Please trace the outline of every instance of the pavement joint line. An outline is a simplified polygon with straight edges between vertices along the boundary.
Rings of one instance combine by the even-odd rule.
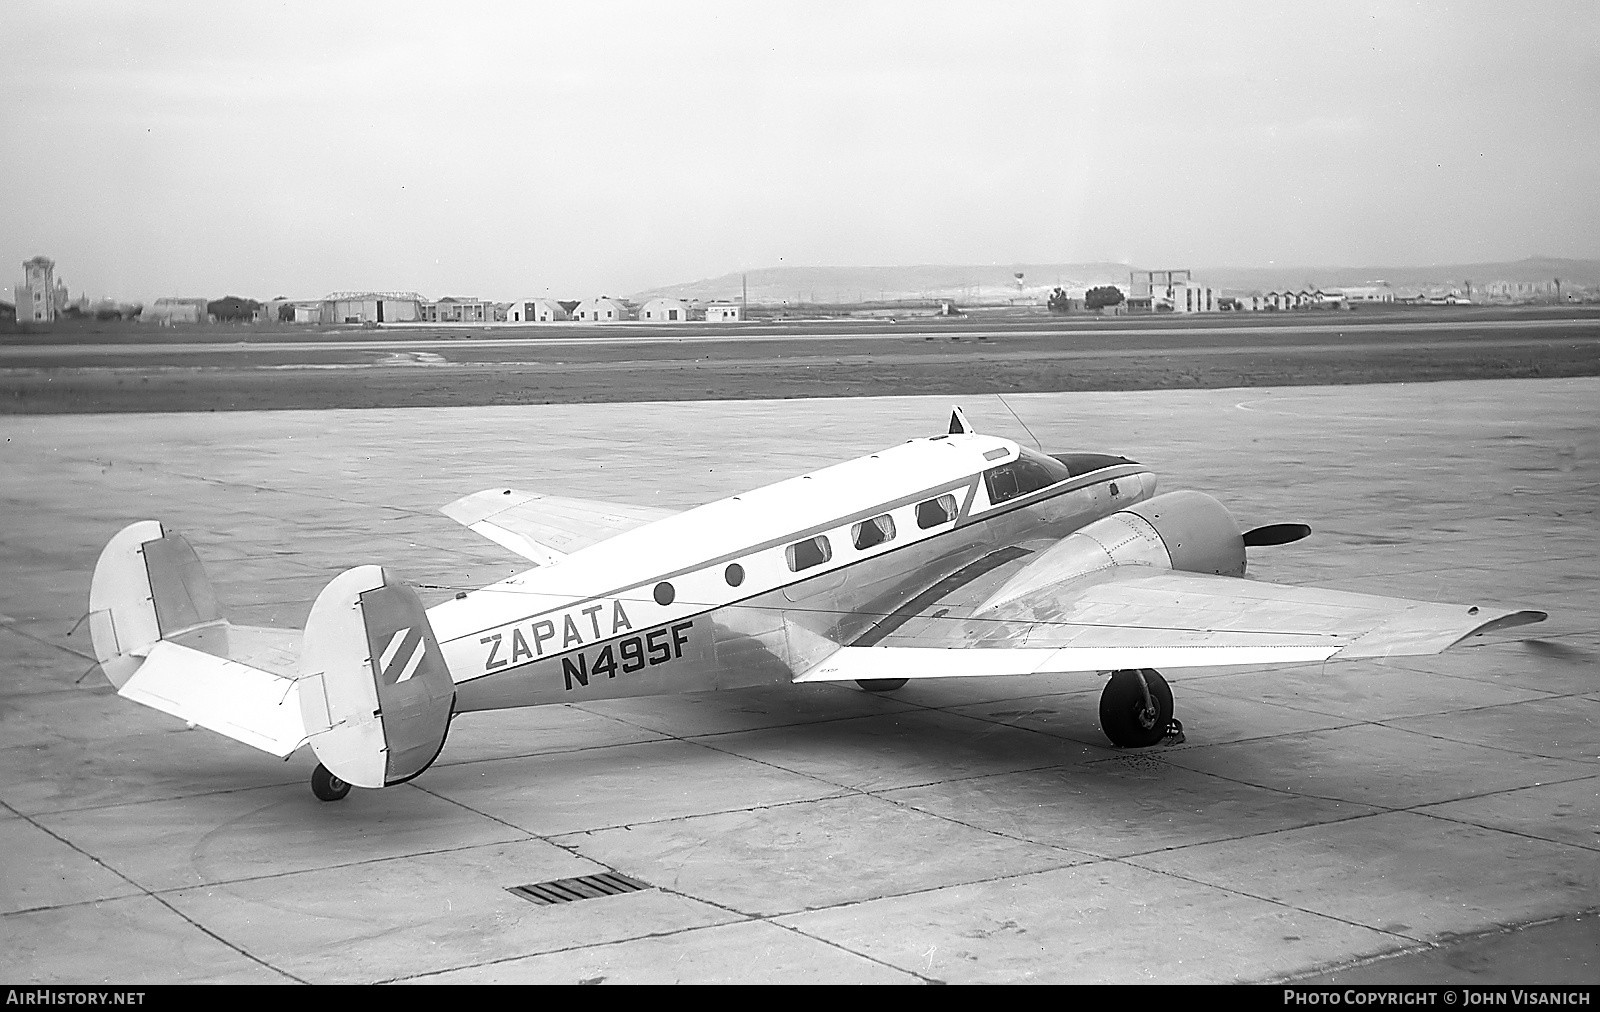
[[[520,759],[529,759],[544,756],[567,755],[657,743],[674,739],[664,733],[651,731],[659,737],[636,741],[599,743],[591,745],[577,745],[541,751],[492,756],[435,763],[431,768],[454,768],[486,763]]]
[[[1384,722],[1469,713],[1565,698],[1582,698],[1582,692],[1556,692],[1517,686],[1524,691],[1540,694],[1526,699],[1401,714],[1357,721],[1332,727],[1312,729],[1307,731],[1289,731],[1235,740],[1248,741],[1299,734],[1345,729],[1362,724],[1388,725]],[[1308,705],[1297,706],[1289,703],[1278,702],[1245,695],[1238,695],[1196,684],[1195,688],[1199,691],[1233,701],[1280,707],[1302,713],[1311,713],[1321,716],[1343,718],[1345,714],[1316,709]],[[1439,672],[1425,672],[1438,677],[1475,681],[1462,676]],[[1191,747],[1186,744],[1178,748]]]
[[[1600,757],[1574,759],[1569,757],[1544,754],[1497,745],[1449,737],[1445,735],[1397,726],[1387,722],[1416,719],[1412,717],[1395,717],[1371,723],[1393,730],[1459,745],[1483,748],[1523,758],[1544,759],[1561,762],[1585,764],[1594,764],[1600,761]],[[1546,701],[1543,699],[1524,700],[1522,703]],[[1569,698],[1583,698],[1579,693]],[[1521,704],[1500,704],[1512,706]],[[1492,706],[1480,709],[1492,709]]]
[[[969,824],[943,814],[924,811],[883,796],[872,790],[838,782],[819,775],[791,769],[780,764],[747,756],[688,738],[671,736],[671,740],[681,741],[807,779],[846,792],[812,799],[804,799],[733,809],[721,812],[702,813],[602,828],[606,829],[627,828],[637,825],[654,825],[674,822],[718,814],[727,814],[740,811],[758,811],[851,796],[868,797],[929,816],[989,835],[1072,853],[1083,853],[1072,849],[1013,836],[994,830]],[[895,790],[982,778],[993,774],[979,774],[969,777],[954,777],[920,784],[898,785],[884,790]],[[1029,772],[1057,768],[1062,764],[1049,765],[1006,772]]]
[[[769,916],[750,913],[703,896],[699,896],[673,887],[651,883],[652,888],[665,894],[678,896],[734,915],[735,919],[716,925],[693,926],[661,932],[653,932],[625,938],[538,952],[526,953],[476,964],[467,964],[450,969],[457,969],[492,965],[531,956],[593,948],[646,938],[666,937],[733,923],[770,920]],[[583,830],[555,835],[540,835],[483,812],[455,799],[435,794],[440,798],[454,803],[467,810],[518,830],[592,864],[596,864],[614,873],[628,875],[626,871],[609,862],[582,852],[576,842],[565,842],[568,838],[591,834],[602,830]],[[751,811],[809,803],[823,799],[808,799],[801,801],[784,802],[738,810]],[[682,816],[671,819],[606,828],[611,829],[621,828],[630,829],[635,825],[646,825],[683,820],[703,816]],[[397,977],[390,980],[419,979],[450,971],[442,970],[408,977]],[[834,945],[838,948],[874,962],[883,962],[870,956]],[[728,814],[724,813],[703,813],[703,815]],[[823,939],[815,939],[830,944],[835,944]],[[431,794],[435,793],[417,788]]]
[[[898,972],[904,973],[926,984],[942,984],[946,981],[930,976],[920,971],[903,967],[866,952],[851,948],[841,943],[825,937],[805,931],[797,926],[782,923],[767,917],[766,921],[779,929],[813,941]]]
[[[1425,939],[1365,923],[1328,912],[1316,910],[1283,900],[1252,893],[1242,889],[1210,882],[1174,871],[1144,866],[1129,860],[1111,859],[1116,862],[1149,873],[1153,873],[1269,904],[1311,916],[1330,920],[1412,942],[1423,942]]]
[[[44,817],[143,805],[165,803],[252,791],[300,785],[304,781],[298,779],[288,780],[238,787],[226,788],[142,799],[133,801],[116,801],[72,807],[43,809],[32,813],[33,816]],[[33,749],[38,746],[24,745],[8,747],[19,749]],[[27,819],[31,817],[16,809],[12,809]],[[136,737],[137,734],[116,737]],[[9,805],[0,799],[0,805]],[[184,733],[179,731],[161,733]]]
[[[298,983],[308,982],[255,955],[245,948],[231,941],[185,914],[159,893],[151,890],[98,857],[5,802],[0,800],[0,805],[26,821],[36,829],[48,835],[139,891],[139,893],[160,905],[195,929],[226,947],[265,968]],[[125,899],[134,897],[119,897]]]
[[[1309,977],[1362,968],[1403,956],[1442,950],[1449,947],[1502,934],[1510,934],[1567,920],[1573,920],[1600,915],[1600,906],[1566,914],[1560,914],[1531,921],[1494,926],[1481,930],[1447,935],[1431,941],[1425,940],[1417,945],[1404,947],[1347,961],[1323,964],[1305,971],[1279,978],[1264,978],[1244,983],[1278,984],[1291,984]]]
[[[464,969],[474,969],[498,965],[538,956],[554,955],[655,938],[666,938],[727,925],[747,922],[760,919],[739,913],[734,920],[708,925],[694,925],[671,929],[641,933],[610,940],[565,946],[549,949],[535,949],[531,951],[477,962],[471,962],[436,970],[375,980],[369,983],[382,984],[424,979]],[[672,892],[657,886],[651,886],[655,891]]]
[[[1585,844],[1543,836],[1530,832],[1508,829],[1502,826],[1488,825],[1463,816],[1454,816],[1435,812],[1423,811],[1418,808],[1411,813],[1440,821],[1469,826],[1478,829],[1535,841],[1559,847],[1567,847],[1587,851],[1600,851],[1600,838],[1594,844]],[[1531,785],[1518,790],[1525,790],[1544,785]]]
[[[98,659],[94,656],[25,631],[18,626],[15,620],[11,620],[4,624],[3,629],[33,641],[62,651],[82,659],[91,661],[98,665]]]
[[[505,823],[501,820],[494,820],[523,835],[523,839],[511,839],[423,850],[289,870],[169,886],[147,891],[152,895],[172,895],[196,890],[261,882],[285,878],[396,862],[417,858],[430,857],[528,842],[539,838],[525,830]]]
[[[556,834],[543,834],[500,817],[492,815],[458,800],[420,786],[412,784],[418,789],[455,804],[464,809],[527,834],[532,837],[577,853],[576,849],[557,841],[569,837],[618,830],[629,830],[639,827],[661,825],[715,816],[760,811],[837,799],[848,795],[844,792],[817,797],[779,801],[701,812],[569,830]],[[606,863],[583,855],[577,855],[600,864]]]
[[[800,916],[821,911],[837,910],[870,903],[929,894],[946,890],[969,888],[1040,876],[1070,869],[1084,869],[1097,865],[1120,863],[1117,859],[1091,856],[1088,860],[1022,871],[999,874],[958,882],[945,882],[811,906],[806,906],[759,916],[766,920]]]

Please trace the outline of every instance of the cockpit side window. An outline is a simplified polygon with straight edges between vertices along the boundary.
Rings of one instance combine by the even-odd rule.
[[[1066,465],[1055,459],[1025,448],[1021,448],[1017,460],[986,470],[984,474],[990,502],[996,504],[1042,489],[1071,477],[1071,471]]]
[[[955,520],[957,516],[957,508],[955,498],[947,494],[918,504],[914,509],[918,527],[925,530]]]
[[[893,540],[896,532],[892,518],[888,513],[854,525],[852,529],[852,540],[856,550],[864,550]]]

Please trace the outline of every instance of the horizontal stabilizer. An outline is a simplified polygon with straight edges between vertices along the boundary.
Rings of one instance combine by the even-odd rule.
[[[289,755],[306,740],[295,680],[163,640],[151,647],[144,661],[118,691],[120,695],[280,757]]]
[[[573,552],[628,531],[675,514],[673,510],[522,492],[505,487],[477,492],[454,501],[441,508],[442,513],[480,535],[541,566],[552,565]]]
[[[96,658],[120,695],[275,755],[286,756],[306,739],[296,689],[300,631],[233,625],[225,620],[199,558],[184,537],[152,520],[127,525],[103,548],[91,582],[89,622]]]

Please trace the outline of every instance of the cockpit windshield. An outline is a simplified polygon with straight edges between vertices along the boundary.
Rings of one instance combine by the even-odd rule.
[[[1072,476],[1070,468],[1062,462],[1027,448],[1019,448],[1020,454],[1016,460],[985,470],[984,475],[991,504],[997,504],[1066,480]]]

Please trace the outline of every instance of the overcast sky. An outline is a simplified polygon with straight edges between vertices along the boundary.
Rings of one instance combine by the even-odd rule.
[[[498,298],[615,294],[757,266],[1118,261],[1147,265],[1400,265],[1600,254],[1600,4],[811,3],[301,4],[5,2],[0,107],[0,281],[8,291],[27,256],[50,255],[74,292],[146,300],[163,295],[316,297],[335,289],[389,289]]]

